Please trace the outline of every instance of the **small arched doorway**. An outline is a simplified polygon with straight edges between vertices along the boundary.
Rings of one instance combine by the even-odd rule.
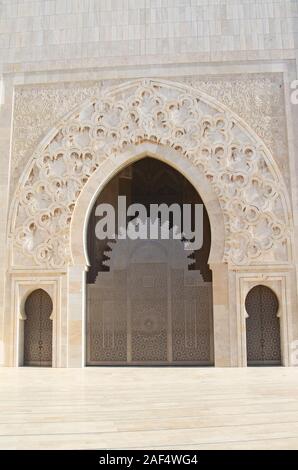
[[[276,294],[268,287],[263,285],[257,285],[251,289],[247,295],[245,302],[245,306],[248,316],[246,320],[247,354],[247,364],[252,366],[255,365],[281,365],[280,321],[277,315],[279,304]]]
[[[52,366],[52,323],[51,316],[53,308],[53,304],[51,298],[47,292],[42,289],[37,289],[30,294],[26,300],[25,305],[25,312],[26,318],[24,324],[24,366]]]
[[[94,235],[97,221],[96,210],[99,204],[111,204],[115,209],[117,222],[117,196],[126,196],[128,206],[132,204],[142,204],[149,213],[151,204],[179,204],[183,215],[183,204],[189,204],[193,213],[195,204],[203,205],[203,201],[193,186],[181,173],[162,161],[148,156],[131,164],[112,178],[99,195],[90,214],[87,237],[90,266],[87,276],[87,365],[157,365],[194,364],[211,366],[214,362],[212,281],[212,274],[208,264],[211,241],[210,223],[206,209],[203,206],[203,246],[191,253],[184,250],[182,242],[177,240],[99,240]],[[170,223],[171,229],[174,224],[171,218]]]

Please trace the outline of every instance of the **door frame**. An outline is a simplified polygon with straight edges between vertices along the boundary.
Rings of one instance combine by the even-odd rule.
[[[276,351],[280,359],[276,360],[259,359],[251,360],[248,359],[248,350],[247,353],[247,366],[280,366],[282,361],[281,354],[281,342],[280,319],[279,310],[280,312],[280,305],[276,293],[268,286],[261,283],[253,287],[248,292],[245,301],[245,309],[247,314],[246,319],[246,334],[247,350],[248,348],[248,338],[252,339],[252,337],[255,333],[255,325],[256,317],[265,318],[268,316],[275,324],[277,328],[276,337],[278,341]],[[272,300],[275,305],[276,309],[274,312],[263,308],[263,293],[269,296],[272,296]],[[256,310],[252,307],[249,312],[247,308],[247,300],[250,295],[255,295],[256,306],[255,304]],[[270,344],[270,337],[266,339],[266,333],[262,334],[262,329],[260,328],[261,332],[260,342],[266,344]],[[258,331],[261,326],[258,322]],[[250,329],[247,327],[250,326]]]
[[[13,338],[14,336],[13,359],[13,366],[19,367],[24,365],[24,321],[26,320],[25,305],[27,299],[30,294],[36,290],[43,289],[51,298],[53,305],[52,312],[50,318],[52,322],[52,367],[59,367],[59,360],[61,345],[61,294],[60,277],[50,279],[46,279],[41,276],[32,275],[30,276],[26,275],[25,277],[19,274],[18,276],[13,276],[12,280],[11,301],[14,307]]]
[[[245,302],[248,292],[254,287],[260,284],[270,288],[275,294],[279,303],[278,315],[280,323],[281,365],[286,366],[292,365],[292,353],[291,346],[293,339],[292,337],[293,331],[290,314],[293,308],[291,304],[291,293],[292,273],[288,267],[283,271],[273,273],[268,272],[268,267],[260,267],[260,271],[248,272],[241,272],[236,274],[237,288],[237,309],[238,331],[240,331],[238,348],[241,352],[241,366],[247,367],[247,352],[246,319],[248,315],[245,308]]]

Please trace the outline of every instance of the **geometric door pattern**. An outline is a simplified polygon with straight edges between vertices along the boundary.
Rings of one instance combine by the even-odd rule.
[[[52,301],[49,295],[42,289],[37,289],[30,294],[26,300],[25,307],[26,319],[24,323],[24,366],[52,366],[52,321],[50,318],[53,307]]]
[[[277,315],[279,303],[275,293],[269,288],[262,285],[258,285],[251,289],[247,295],[245,302],[246,311],[248,315],[246,322],[247,348],[247,365],[281,365],[280,323],[279,319]]]
[[[208,216],[205,210],[203,223],[204,241],[202,248],[196,252],[185,250],[182,243],[171,236],[168,240],[133,241],[117,239],[114,243],[99,240],[94,236],[96,224],[95,209],[100,203],[109,202],[117,209],[116,194],[126,194],[129,203],[142,203],[147,209],[152,204],[181,204],[182,208],[184,203],[202,204],[200,197],[184,176],[167,165],[152,158],[147,157],[127,167],[124,179],[124,173],[115,177],[105,189],[106,193],[99,196],[90,218],[88,232],[88,248],[91,266],[87,280],[87,365],[214,365],[213,332],[213,310],[211,273],[207,264],[210,246],[210,234]],[[109,249],[104,251],[106,243]]]
[[[87,365],[175,365],[213,365],[212,290],[212,283],[202,281],[199,270],[186,271],[179,269],[170,269],[166,263],[131,263],[128,269],[110,272],[100,272],[95,283],[87,285]]]

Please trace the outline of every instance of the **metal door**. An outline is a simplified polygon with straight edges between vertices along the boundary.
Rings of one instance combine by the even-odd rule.
[[[281,365],[280,327],[279,318],[277,317],[278,307],[278,299],[271,289],[263,285],[259,285],[250,290],[246,298],[245,305],[248,316],[246,323],[247,345],[247,361],[248,365]]]
[[[87,365],[121,365],[186,364],[213,365],[212,288],[212,284],[200,280],[199,272],[169,269],[166,263],[136,263],[130,265],[128,270],[100,273],[95,284],[87,285]]]
[[[30,294],[27,299],[25,305],[26,320],[24,326],[24,366],[52,366],[52,321],[50,317],[53,307],[52,301],[49,295],[42,289],[37,289]]]

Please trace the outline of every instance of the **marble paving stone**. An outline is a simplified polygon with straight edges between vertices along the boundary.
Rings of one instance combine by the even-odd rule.
[[[222,369],[189,367],[161,368],[142,367],[118,368],[104,367],[100,368],[68,369],[28,368],[1,368],[0,376],[0,449],[135,449],[140,448],[187,449],[298,449],[298,370],[291,368],[236,368]]]

